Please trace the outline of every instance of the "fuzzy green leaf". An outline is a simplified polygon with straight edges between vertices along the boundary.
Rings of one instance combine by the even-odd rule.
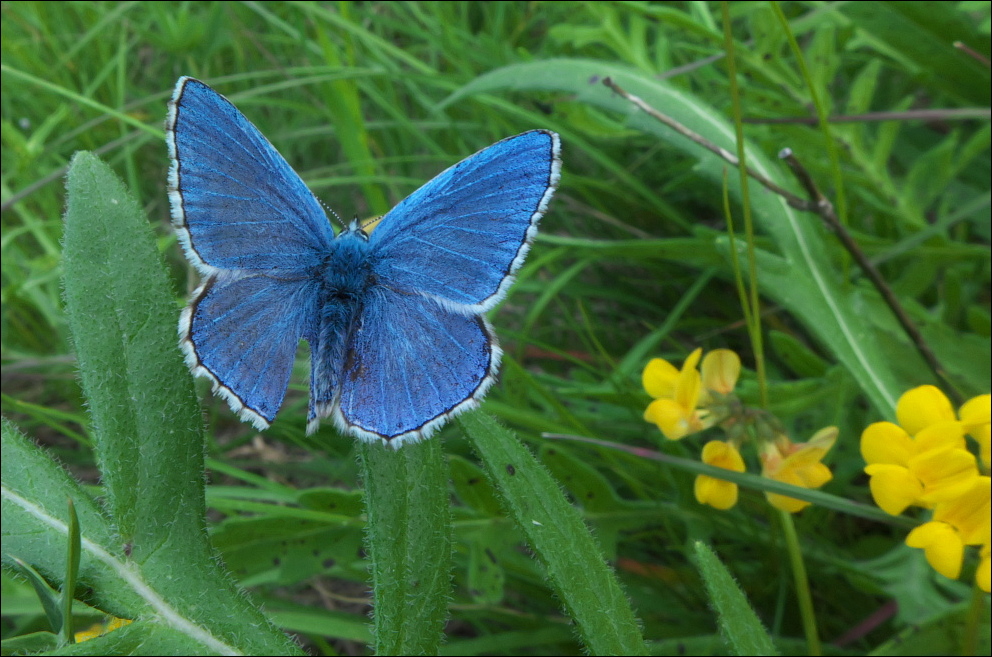
[[[376,653],[382,655],[407,654],[411,655],[436,654],[442,637],[451,587],[451,529],[447,465],[440,440],[434,439],[406,446],[396,450],[377,444],[361,443],[358,447],[363,468],[367,517],[367,543],[373,582]]]
[[[575,507],[568,503],[560,487],[545,468],[519,441],[513,433],[502,427],[485,413],[476,412],[459,417],[459,422],[479,453],[487,472],[499,491],[511,516],[526,536],[529,544],[545,565],[551,584],[576,624],[583,641],[591,654],[647,654],[647,649],[629,602],[614,573],[605,562],[602,551]]]
[[[718,615],[718,621],[723,635],[734,655],[775,655],[779,654],[765,629],[732,576],[713,551],[701,542],[696,542],[695,547],[695,557],[712,604]]]

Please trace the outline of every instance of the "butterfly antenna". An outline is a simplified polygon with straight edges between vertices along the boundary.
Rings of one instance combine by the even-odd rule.
[[[364,230],[367,232],[371,232],[371,228],[374,228],[385,215],[378,215],[369,218],[362,222],[360,226],[362,230]],[[356,222],[358,221],[357,215],[355,218]]]
[[[343,230],[345,229],[345,225],[343,221],[340,217],[332,208],[322,201],[323,200],[318,199],[318,200],[325,210],[331,214],[337,221]]]

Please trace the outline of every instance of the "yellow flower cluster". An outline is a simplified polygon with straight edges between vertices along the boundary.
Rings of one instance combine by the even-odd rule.
[[[725,441],[712,440],[703,447],[702,459],[705,464],[737,472],[746,470],[739,446],[747,436],[746,427],[752,426],[761,446],[759,450],[763,476],[805,488],[818,488],[831,479],[830,470],[820,461],[836,441],[837,431],[833,426],[822,430],[807,443],[792,443],[784,433],[777,429],[779,423],[765,413],[747,410],[733,394],[741,369],[740,357],[732,350],[720,349],[708,353],[700,365],[702,350],[697,348],[686,360],[681,369],[662,359],[651,359],[641,376],[644,388],[654,399],[643,414],[646,421],[656,424],[667,439],[674,440],[716,426],[723,426],[731,439]],[[695,481],[694,492],[698,502],[723,510],[731,508],[737,503],[738,487],[733,482],[700,474]],[[808,502],[781,495],[766,494],[771,505],[792,513],[808,506]]]
[[[957,414],[944,394],[934,386],[922,386],[906,392],[898,402],[896,412],[898,423],[878,422],[866,428],[861,437],[861,452],[867,464],[865,471],[870,477],[870,490],[877,504],[889,514],[898,515],[911,505],[934,510],[932,519],[911,531],[906,540],[907,545],[923,549],[928,561],[935,570],[951,579],[960,575],[966,544],[980,546],[980,562],[976,575],[977,584],[987,593],[990,589],[990,522],[992,513],[990,477],[980,471],[978,462],[966,444],[965,433],[977,440],[984,473],[989,471],[990,459],[990,395],[979,396],[966,402]]]
[[[719,419],[711,409],[716,395],[728,395],[735,387],[740,371],[740,360],[736,353],[730,350],[722,349],[711,351],[702,361],[702,375],[697,369],[703,349],[696,349],[686,360],[680,370],[666,360],[656,358],[651,360],[645,368],[642,377],[644,388],[654,399],[645,411],[645,419],[656,424],[668,440],[675,440],[710,427]]]

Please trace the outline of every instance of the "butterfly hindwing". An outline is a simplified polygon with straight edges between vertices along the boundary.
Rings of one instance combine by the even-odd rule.
[[[316,286],[311,282],[278,280],[262,275],[244,276],[222,274],[208,278],[183,313],[180,323],[182,342],[189,366],[196,372],[211,379],[216,390],[243,419],[262,429],[274,420],[286,392],[300,336],[308,332],[308,322],[316,313]]]
[[[175,90],[166,127],[172,166],[170,170],[170,194],[174,224],[188,256],[205,275],[217,269],[265,271],[278,270],[298,272],[318,262],[333,238],[330,225],[318,201],[295,172],[261,133],[225,98],[200,81],[190,78],[181,78]]]
[[[367,440],[388,439],[394,446],[427,437],[450,416],[473,407],[494,381],[500,354],[491,330],[483,317],[452,312],[433,299],[384,289],[366,299],[359,322],[352,334],[342,373],[338,404],[333,413],[339,427]]]
[[[401,202],[382,219],[370,237],[377,258],[376,275],[394,288],[437,298],[444,303],[465,307],[465,311],[482,312],[491,308],[503,297],[523,259],[536,231],[536,224],[545,211],[560,178],[560,146],[557,134],[542,130],[534,130],[500,141],[451,167],[434,178]]]

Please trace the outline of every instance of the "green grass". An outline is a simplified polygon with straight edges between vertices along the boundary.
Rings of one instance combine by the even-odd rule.
[[[736,349],[746,366],[741,395],[757,404],[755,364],[733,280],[722,197],[726,183],[735,220],[743,217],[739,178],[721,162],[654,121],[599,83],[604,76],[733,153],[733,106],[718,3],[4,3],[2,18],[2,243],[2,413],[84,482],[81,489],[51,469],[44,477],[74,493],[82,527],[116,550],[121,536],[139,536],[135,549],[168,535],[158,522],[178,496],[200,482],[198,446],[179,457],[170,441],[180,434],[200,440],[186,374],[144,376],[177,404],[168,421],[147,425],[139,405],[119,410],[114,352],[95,357],[85,341],[108,331],[65,309],[96,300],[118,280],[146,277],[158,308],[167,341],[196,278],[169,227],[165,105],[180,74],[201,78],[231,99],[282,153],[321,199],[344,219],[381,214],[439,171],[499,139],[536,127],[561,133],[563,181],[515,287],[492,317],[505,352],[500,380],[483,405],[537,454],[525,484],[509,482],[491,466],[520,446],[475,418],[446,426],[422,464],[383,463],[328,427],[305,437],[308,362],[301,350],[288,398],[274,426],[260,436],[198,383],[205,415],[208,485],[175,536],[194,536],[206,505],[211,544],[255,603],[314,654],[369,651],[370,578],[387,572],[367,559],[417,559],[415,542],[384,557],[390,526],[416,540],[419,515],[379,521],[417,501],[370,474],[398,467],[397,482],[450,480],[450,495],[430,495],[440,533],[424,550],[431,565],[450,551],[451,591],[434,581],[436,609],[418,609],[446,634],[440,652],[454,654],[574,654],[632,649],[631,622],[616,620],[615,636],[588,621],[612,580],[599,555],[611,564],[652,653],[724,654],[723,629],[695,560],[697,540],[713,546],[784,655],[804,636],[778,520],[759,489],[745,488],[737,508],[721,513],[694,502],[693,473],[677,465],[589,444],[550,440],[541,434],[582,435],[696,460],[705,437],[666,442],[641,416],[648,402],[639,373],[652,356],[680,363],[695,347]],[[809,69],[805,77],[771,4],[738,2],[729,5],[749,164],[797,194],[802,192],[775,154],[789,146],[805,165],[931,345],[957,394],[967,398],[990,389],[989,68],[949,44],[957,40],[989,56],[989,3],[788,3],[780,5]],[[827,650],[882,653],[914,640],[923,654],[954,652],[969,599],[970,561],[960,582],[943,579],[902,543],[906,524],[867,518],[842,501],[871,503],[857,443],[867,423],[893,417],[893,403],[904,390],[935,380],[875,291],[815,215],[794,210],[751,182],[770,406],[798,442],[831,423],[841,429],[825,491],[841,502],[810,507],[795,517],[821,637]],[[66,270],[101,272],[104,256],[80,256],[89,239],[65,236],[66,173],[74,152],[97,153],[126,185],[151,227],[146,259],[130,268],[127,248],[115,274],[74,289]],[[205,545],[199,561],[171,561],[168,552],[141,557],[149,578],[173,567],[202,583],[217,578],[217,605],[264,625],[212,561]],[[4,640],[49,628],[30,586],[4,572]],[[813,124],[771,120],[816,117],[810,85],[827,115],[978,108],[971,116]],[[547,474],[558,480],[593,535],[563,511],[558,537],[541,534],[521,493],[554,501],[557,488]],[[119,652],[147,641],[187,645],[146,625],[120,631]],[[243,651],[285,648],[277,635],[230,632]],[[88,603],[123,614],[141,604],[99,597],[123,590],[110,578]],[[18,473],[47,468],[26,442],[11,437]],[[404,609],[394,598],[374,626],[387,633]],[[174,488],[156,497],[120,496],[156,480]],[[379,650],[438,645],[430,631]],[[105,437],[143,435],[139,457]],[[552,553],[566,543],[577,556],[582,578]],[[8,506],[4,500],[4,568],[8,568]],[[165,372],[179,352],[153,356]],[[196,596],[179,590],[173,600],[181,607]],[[376,500],[363,507],[360,490],[375,491]]]

